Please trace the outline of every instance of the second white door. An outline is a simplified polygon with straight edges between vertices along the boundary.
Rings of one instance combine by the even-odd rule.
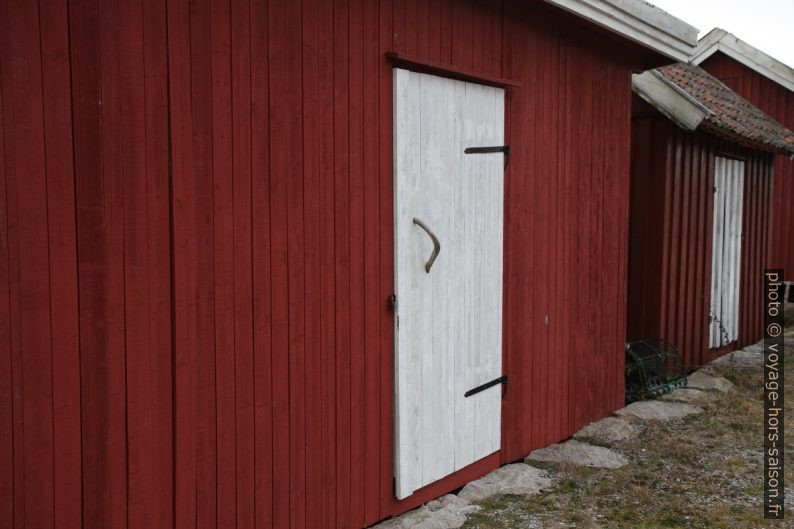
[[[721,157],[716,157],[715,168],[712,262],[710,348],[721,347],[736,340],[738,336],[742,230],[742,216],[745,162],[738,160]]]

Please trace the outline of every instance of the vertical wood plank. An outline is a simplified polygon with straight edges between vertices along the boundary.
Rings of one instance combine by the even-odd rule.
[[[337,442],[336,453],[336,480],[337,524],[343,526],[350,524],[350,478],[351,394],[350,355],[351,351],[350,298],[350,248],[349,244],[350,222],[350,179],[349,126],[349,89],[350,53],[348,37],[349,25],[349,4],[347,0],[334,1],[333,35],[334,65],[333,69],[334,115],[334,212],[335,244],[334,253],[335,275],[334,284],[336,300],[336,425]]]
[[[195,436],[197,403],[194,398],[196,349],[196,308],[192,290],[195,286],[197,244],[191,220],[195,208],[192,175],[194,171],[192,105],[189,97],[180,97],[169,100],[169,108],[172,175],[171,218],[172,230],[173,304],[174,338],[173,343],[174,389],[174,525],[179,528],[191,528],[196,526],[196,459]],[[191,85],[190,36],[190,13],[187,2],[180,0],[169,0],[167,5],[168,33],[168,71],[170,92],[176,94],[189,94]]]
[[[251,41],[250,8],[248,0],[236,0],[231,5],[232,93],[233,201],[234,217],[234,316],[235,370],[236,487],[236,524],[239,529],[252,529],[255,525],[255,452],[254,439],[255,409],[254,402],[255,382],[253,322],[253,300],[252,191],[252,154]]]
[[[705,247],[703,234],[707,223],[705,213],[706,182],[710,179],[700,176],[693,179],[692,191],[695,211],[693,222],[692,244],[694,245],[693,260],[690,266],[690,294],[688,314],[689,321],[702,321],[703,299],[706,295],[702,281],[702,264],[705,260]],[[696,175],[705,175],[707,152],[701,140],[695,146],[696,156],[693,170]],[[697,325],[690,338],[688,349],[693,355],[702,350],[702,334],[708,330],[708,326]]]
[[[419,35],[419,12],[420,8],[419,4],[420,0],[404,0],[405,10],[405,25],[404,29],[405,47],[405,52],[412,55],[418,55]]]
[[[334,283],[335,279],[334,254],[336,239],[334,220],[334,92],[331,88],[334,82],[334,38],[332,32],[323,30],[323,24],[319,24],[318,31],[319,62],[318,66],[319,106],[326,110],[319,115],[318,123],[321,131],[318,150],[319,162],[319,188],[320,246],[319,250],[320,270],[320,300],[321,440],[322,444],[320,469],[321,481],[320,515],[323,526],[333,527],[336,523],[336,449],[337,445],[336,424],[336,363],[335,344],[336,340]],[[324,24],[332,23],[334,16],[334,4],[330,2],[320,2],[319,15]]]
[[[394,334],[394,316],[384,301],[395,292],[394,285],[393,168],[393,132],[392,67],[383,55],[393,46],[394,19],[390,0],[379,0],[378,38],[379,63],[378,86],[379,110],[378,160],[380,221],[378,226],[380,259],[379,264],[380,328],[380,418],[380,518],[387,516],[394,501],[393,462],[393,446]]]
[[[183,93],[190,94],[191,110],[192,172],[183,175],[190,187],[185,201],[190,201],[184,220],[188,232],[186,236],[192,239],[186,258],[190,259],[186,297],[189,307],[187,317],[190,335],[184,345],[195,351],[195,360],[189,367],[192,371],[188,398],[195,402],[195,422],[189,425],[190,431],[187,435],[194,436],[191,448],[195,463],[195,524],[198,529],[215,526],[218,519],[219,504],[218,491],[219,467],[218,436],[218,410],[219,378],[226,374],[218,369],[217,349],[223,348],[224,343],[214,344],[217,337],[216,324],[223,326],[227,322],[216,320],[215,305],[217,291],[216,287],[215,252],[215,196],[214,153],[222,139],[215,136],[214,125],[215,101],[213,97],[213,65],[217,59],[213,54],[214,2],[210,0],[190,4],[189,33],[190,55],[181,59],[190,62],[190,88]],[[217,184],[225,185],[224,174],[219,174]],[[228,62],[225,71],[216,75],[228,75]],[[222,201],[225,197],[221,195],[217,200]],[[219,124],[219,133],[224,127]]]
[[[621,278],[618,299],[618,307],[626,307],[628,302],[628,272],[629,260],[627,243],[629,236],[629,221],[630,190],[631,136],[632,130],[631,115],[633,94],[629,92],[623,92],[623,104],[620,110],[622,117],[622,133],[619,137],[618,143],[623,146],[623,155],[619,166],[614,169],[623,168],[620,172],[622,176],[619,192],[622,206],[622,214],[619,218],[621,250],[619,263],[620,265],[618,277]],[[614,372],[616,377],[615,398],[613,402],[613,407],[621,407],[625,402],[625,342],[627,334],[627,311],[621,311],[618,316],[618,338],[619,349],[616,348],[616,368]],[[621,65],[618,75],[618,87],[623,86],[624,80],[629,74],[626,70],[626,65]]]
[[[283,147],[289,140],[290,110],[284,102],[288,92],[286,56],[287,36],[287,13],[281,1],[269,2],[268,11],[269,98],[270,126],[270,184],[271,292],[271,317],[273,364],[272,370],[273,390],[273,487],[273,527],[289,527],[293,505],[291,497],[290,466],[294,456],[291,452],[290,404],[289,397],[290,352],[289,341],[288,259],[287,176],[289,169],[288,164],[295,162],[287,157],[286,151]]]
[[[533,349],[534,363],[533,392],[533,400],[540,404],[533,409],[533,438],[536,443],[544,445],[548,434],[549,410],[546,404],[550,402],[549,387],[550,364],[549,345],[549,327],[547,321],[549,314],[548,281],[533,284],[533,306],[535,310],[531,323],[536,331],[536,340]],[[539,154],[536,159],[537,181],[536,192],[533,197],[534,234],[533,251],[538,257],[535,261],[535,274],[548,279],[550,275],[549,262],[554,259],[550,253],[549,222],[550,184],[553,159]],[[536,138],[538,153],[547,152],[550,147],[549,141],[550,135],[541,133],[549,124],[550,111],[555,99],[549,94],[551,80],[550,71],[553,66],[553,38],[541,39],[536,37],[539,51],[534,67],[540,74],[536,88],[535,107],[536,122],[533,127],[536,131]],[[475,19],[474,24],[475,32],[479,22]],[[477,55],[475,51],[472,58],[476,60]]]
[[[364,238],[364,174],[363,170],[364,138],[367,133],[363,127],[363,110],[365,101],[363,69],[364,63],[363,30],[364,0],[350,0],[348,9],[350,14],[348,27],[349,49],[349,99],[350,213],[349,251],[350,255],[350,385],[350,526],[355,527],[364,526],[364,469],[364,433],[365,429],[364,400],[365,338],[364,261],[365,257]]]
[[[152,107],[164,112],[165,106],[155,98],[147,105],[147,95],[153,95],[151,83],[158,78],[157,73],[146,83],[147,58],[145,52],[143,5],[137,2],[123,2],[119,4],[118,19],[119,106],[122,110],[119,116],[124,141],[120,151],[123,213],[123,270],[125,347],[126,351],[128,464],[127,468],[129,524],[134,527],[161,527],[165,521],[162,511],[168,492],[152,486],[155,481],[161,481],[162,469],[154,466],[162,449],[159,443],[170,443],[170,439],[160,437],[162,425],[155,410],[170,405],[170,397],[166,402],[159,401],[163,392],[155,381],[161,375],[153,371],[153,367],[163,368],[162,356],[168,360],[165,376],[170,376],[170,343],[161,350],[162,341],[151,344],[157,330],[152,327],[151,313],[157,309],[151,302],[150,281],[155,281],[151,262],[165,264],[150,245],[150,240],[168,229],[168,224],[150,224],[149,212],[150,202],[149,185],[155,186],[157,170],[157,156],[147,143],[147,121],[158,118]],[[157,199],[151,201],[151,210],[156,211]],[[164,152],[168,145],[160,144],[157,148]],[[153,175],[148,173],[150,155]],[[160,83],[165,80],[160,72]],[[164,38],[158,45],[165,45]]]
[[[560,362],[559,386],[556,398],[559,402],[558,411],[560,418],[559,435],[565,435],[569,429],[570,419],[570,363],[573,338],[566,325],[571,317],[574,305],[574,259],[575,253],[573,232],[574,208],[574,192],[573,171],[575,156],[567,149],[561,149],[561,161],[563,176],[563,194],[562,231],[561,236],[564,246],[560,271],[563,276],[563,305],[558,326],[559,332],[565,337],[559,350]],[[574,113],[569,109],[573,96],[573,85],[569,42],[570,29],[564,27],[561,31],[560,70],[560,104],[558,108],[561,115],[559,123],[561,123],[559,141],[566,145],[572,144],[571,140],[576,124]]]
[[[452,40],[452,17],[454,6],[452,0],[440,0],[441,4],[441,18],[439,35],[440,43],[439,60],[448,63],[452,64],[452,55],[453,51]]]
[[[536,333],[532,318],[533,308],[532,297],[534,285],[530,282],[517,282],[517,328],[524,329],[517,340],[516,356],[526,355],[520,377],[527,382],[520,386],[523,408],[532,412],[519,413],[520,427],[522,431],[521,442],[525,447],[530,446],[532,442],[534,411],[534,355],[530,353]],[[534,229],[531,204],[536,178],[514,178],[513,182],[521,182],[521,187],[516,190],[518,199],[517,211],[514,219],[519,233],[515,243],[519,249],[514,260],[522,266],[518,276],[532,276],[534,272],[534,260],[529,249],[532,248]],[[536,127],[527,127],[524,133],[521,151],[516,159],[524,160],[526,167],[524,176],[537,174],[536,166],[537,160],[535,144],[536,138]],[[533,66],[530,60],[524,61],[516,60],[516,74],[528,81],[527,88],[531,93],[537,93],[537,78],[528,74]],[[519,49],[532,45],[520,23],[516,26],[514,49]],[[516,118],[517,122],[526,117],[534,115],[535,99],[521,102],[525,112]]]
[[[713,142],[707,142],[707,170],[706,174],[708,175],[706,186],[707,203],[706,220],[706,241],[711,240],[712,236],[714,211],[717,206],[717,195],[713,190],[716,184],[716,156],[714,156],[714,146]],[[706,251],[703,266],[706,282],[703,288],[704,293],[709,292],[705,289],[710,289],[713,281],[712,272],[712,265],[715,249],[713,244],[706,244]],[[702,363],[708,354],[709,343],[711,330],[710,324],[704,323],[703,326],[707,328],[703,340],[704,346],[699,355],[695,355],[692,361]],[[710,322],[711,304],[711,296],[709,293],[704,302],[704,318],[701,322]]]
[[[604,98],[597,95],[606,92],[605,79],[605,68],[593,69],[593,84],[589,95],[593,100],[593,114],[591,118],[591,134],[593,138],[593,149],[591,157],[591,196],[588,202],[590,207],[590,235],[589,240],[591,264],[589,270],[589,278],[591,301],[594,304],[604,296],[605,278],[602,273],[604,261],[603,254],[603,242],[604,184],[605,135],[597,133],[606,123]],[[588,387],[590,396],[583,424],[587,424],[599,416],[598,409],[602,404],[601,390],[604,386],[604,358],[609,349],[605,348],[600,354],[589,354]],[[591,312],[589,320],[589,336],[605,336],[599,313]]]
[[[147,393],[145,415],[140,425],[146,441],[142,440],[141,465],[148,465],[149,474],[158,478],[147,483],[142,480],[137,486],[138,493],[145,498],[143,507],[129,514],[131,527],[171,528],[174,521],[174,439],[173,435],[174,403],[172,399],[173,381],[172,314],[171,239],[172,233],[170,195],[169,117],[169,83],[166,14],[166,4],[159,0],[145,0],[141,8],[144,68],[146,164],[146,202],[145,215],[150,229],[147,240],[148,268],[147,284],[149,329],[147,349],[149,362],[140,364],[150,366],[145,382],[137,389]],[[132,478],[130,482],[131,494],[136,486]]]
[[[15,166],[15,122],[9,118],[15,110],[12,104],[17,94],[11,88],[7,69],[2,69],[2,77],[4,128],[5,126],[3,147],[5,160],[4,170],[7,217],[6,231],[8,239],[8,284],[9,324],[11,396],[11,436],[13,468],[10,475],[12,491],[25,491],[24,454],[25,438],[24,425],[22,379],[22,348],[20,304],[19,229],[17,195],[17,182]],[[17,529],[25,527],[25,493],[12,494],[11,506],[13,517],[13,527]],[[10,49],[10,42],[4,37],[2,51],[4,64]],[[11,20],[6,15],[2,20]],[[6,4],[0,4],[0,8],[5,8]]]
[[[104,317],[107,323],[106,334],[97,337],[102,343],[102,348],[97,347],[95,359],[100,375],[106,378],[106,388],[102,388],[99,398],[106,399],[107,421],[99,432],[99,437],[107,446],[108,475],[106,479],[108,485],[110,524],[123,529],[127,524],[127,448],[126,399],[127,389],[126,370],[124,264],[124,190],[123,173],[124,137],[121,67],[118,59],[122,45],[117,28],[121,27],[121,15],[119,6],[99,3],[99,34],[101,74],[101,97],[103,102],[101,115],[102,183],[102,212],[104,219],[105,253],[102,260],[103,282],[96,288],[105,290],[99,294],[106,301]]]
[[[606,269],[621,270],[621,252],[628,239],[620,236],[622,223],[616,220],[621,218],[624,205],[620,191],[629,186],[628,182],[619,176],[620,172],[614,169],[629,161],[621,157],[630,138],[622,136],[625,101],[617,97],[606,101],[604,117],[606,127],[611,125],[615,128],[614,136],[607,136],[605,140],[613,139],[619,147],[613,151],[606,149],[604,164],[603,208],[602,229],[604,240],[602,245],[603,259]],[[613,410],[616,379],[620,369],[617,359],[623,354],[622,343],[626,334],[615,330],[619,325],[619,318],[613,318],[605,310],[601,316],[601,329],[605,336],[608,346],[604,352],[604,362],[603,384],[599,398],[601,404],[597,410],[599,416],[607,414]],[[626,303],[619,300],[621,280],[624,278],[618,273],[605,275],[603,289],[603,299],[614,306],[620,306]],[[618,68],[611,63],[605,72],[605,89],[612,93],[619,93],[620,83],[615,80],[620,74]],[[607,204],[616,204],[616,208],[609,208]],[[609,233],[616,233],[616,237],[608,237]]]
[[[272,284],[271,275],[270,196],[270,163],[269,42],[269,18],[268,5],[263,2],[254,2],[250,4],[251,28],[250,40],[251,56],[260,59],[251,61],[251,158],[252,244],[253,272],[252,276],[254,381],[254,428],[255,526],[259,529],[274,527],[273,484],[273,383],[272,379],[273,359],[271,316]]]
[[[380,346],[380,327],[383,303],[379,295],[379,268],[380,264],[379,233],[380,219],[379,196],[379,138],[381,133],[379,121],[380,94],[378,88],[379,62],[378,43],[379,7],[376,2],[364,2],[363,68],[364,90],[363,128],[364,132],[363,168],[364,242],[364,274],[363,281],[364,303],[364,423],[363,464],[364,472],[363,495],[365,524],[371,524],[379,520],[379,503],[380,461],[382,457],[380,450],[380,365],[382,352]]]
[[[578,177],[585,192],[579,195],[579,206],[580,211],[578,232],[580,259],[579,263],[580,267],[578,289],[585,304],[591,305],[595,302],[593,291],[596,285],[590,281],[594,267],[594,256],[592,251],[593,205],[590,199],[596,177],[592,167],[594,158],[593,152],[594,146],[591,142],[585,142],[586,147],[582,150]],[[574,393],[571,398],[575,401],[574,429],[583,426],[587,421],[592,400],[592,386],[595,373],[592,355],[588,353],[588,344],[593,334],[593,314],[589,313],[582,321],[578,331],[578,341],[575,351],[576,357],[573,370],[579,380],[571,386]],[[577,43],[577,53],[580,57],[581,84],[583,103],[580,116],[583,133],[591,137],[598,133],[593,129],[595,116],[594,100],[596,91],[594,85],[597,65],[589,59],[592,55],[583,49],[587,41]],[[584,396],[577,396],[584,388]]]
[[[14,478],[15,474],[14,431],[14,386],[12,362],[11,305],[11,275],[10,266],[12,249],[10,245],[9,228],[9,204],[6,181],[7,173],[6,165],[5,142],[7,135],[4,114],[3,75],[0,69],[0,523],[9,528],[15,527],[14,518]],[[0,57],[5,57],[5,42],[0,40]]]
[[[301,6],[299,2],[292,2],[286,12],[286,64],[285,81],[288,89],[284,95],[283,104],[287,111],[286,147],[285,152],[287,166],[286,181],[288,309],[289,327],[289,378],[288,382],[290,458],[290,527],[296,529],[305,528],[306,494],[306,423],[305,377],[306,367],[305,324],[305,250],[303,176],[303,138],[302,77]]]
[[[206,420],[214,422],[215,437],[208,449],[215,452],[216,464],[215,469],[216,520],[209,518],[205,522],[211,526],[232,527],[236,524],[237,469],[236,460],[236,357],[235,322],[237,313],[235,303],[235,249],[238,235],[234,225],[234,195],[231,64],[231,26],[230,1],[214,0],[209,4],[210,16],[209,41],[211,57],[211,112],[208,118],[207,133],[211,146],[212,215],[214,314],[214,340],[208,360],[215,363],[215,417],[207,416]]]
[[[83,467],[82,471],[83,527],[102,527],[112,524],[110,477],[110,451],[108,433],[110,426],[108,358],[110,317],[108,308],[109,295],[110,214],[106,211],[110,203],[110,183],[106,185],[103,178],[105,151],[103,147],[103,112],[98,103],[103,100],[103,76],[98,67],[100,63],[100,12],[96,3],[70,3],[70,54],[72,58],[72,100],[74,127],[75,190],[80,308],[80,361]]]
[[[677,347],[687,350],[687,332],[688,322],[686,318],[687,266],[692,250],[689,238],[689,229],[692,224],[691,218],[692,208],[691,182],[693,178],[692,169],[692,156],[694,151],[691,141],[687,141],[682,150],[682,159],[680,169],[680,186],[678,190],[682,213],[678,229],[675,233],[679,248],[679,255],[677,263],[677,278],[673,294],[679,307],[674,319],[676,341]]]
[[[503,346],[504,353],[503,357],[505,373],[512,379],[516,378],[515,374],[518,370],[516,359],[521,357],[513,353],[515,346],[515,335],[513,331],[515,325],[516,299],[514,289],[510,288],[512,284],[516,268],[513,264],[514,254],[512,241],[515,231],[512,224],[514,195],[513,191],[512,170],[507,170],[505,176],[505,193],[504,238],[505,256],[504,269]],[[502,445],[502,453],[501,462],[507,462],[514,452],[517,441],[518,431],[516,417],[518,400],[514,397],[515,391],[503,402]],[[512,91],[507,91],[505,104],[508,111],[505,116],[505,133],[508,140],[514,144],[520,133],[512,130],[511,125],[513,117],[519,110],[513,103],[513,96]],[[507,47],[507,33],[505,31],[504,41],[499,44]],[[504,60],[500,62],[500,72],[504,70]],[[442,29],[446,22],[446,18],[442,23]],[[442,44],[449,40],[444,38]]]
[[[320,155],[321,139],[325,134],[318,120],[319,116],[327,113],[327,107],[321,107],[320,63],[319,32],[323,21],[318,0],[303,0],[302,5],[303,29],[302,75],[304,112],[302,116],[304,180],[303,185],[305,245],[305,288],[304,292],[305,328],[306,459],[306,504],[305,527],[322,527],[322,499],[323,495],[322,470],[322,457],[324,448],[322,442],[322,382],[323,372],[321,279],[322,273],[321,250],[321,236],[322,224],[320,202],[321,177]]]
[[[51,293],[50,312],[59,316],[52,320],[52,354],[53,416],[54,526],[66,528],[81,525],[81,487],[80,392],[76,245],[73,162],[71,137],[72,131],[69,60],[65,52],[68,48],[67,5],[63,2],[45,2],[40,5],[45,142],[47,170],[47,197]]]

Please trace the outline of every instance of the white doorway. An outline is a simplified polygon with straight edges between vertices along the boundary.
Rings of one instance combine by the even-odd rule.
[[[712,263],[711,298],[710,317],[710,348],[718,348],[735,341],[738,336],[742,230],[742,215],[745,165],[744,161],[721,157],[716,157],[715,167]]]

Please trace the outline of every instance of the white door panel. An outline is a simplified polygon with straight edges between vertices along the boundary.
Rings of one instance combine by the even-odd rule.
[[[503,232],[503,157],[500,153],[464,154],[465,147],[503,145],[504,90],[397,69],[394,70],[395,254],[397,308],[395,349],[396,381],[395,470],[397,498],[401,498],[500,449],[501,384],[469,397],[463,396],[467,391],[501,376],[501,340]],[[434,248],[432,239],[413,219],[419,219],[439,238],[441,249],[429,273],[424,267]]]
[[[713,229],[711,300],[710,348],[718,348],[738,339],[740,273],[741,261],[742,223],[743,195],[745,162],[739,160],[717,157],[715,163],[715,181]]]

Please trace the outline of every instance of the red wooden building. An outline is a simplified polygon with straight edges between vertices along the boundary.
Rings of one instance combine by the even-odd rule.
[[[634,75],[635,104],[632,141],[628,340],[662,337],[679,347],[687,367],[696,367],[729,350],[755,343],[761,338],[763,329],[763,269],[768,267],[769,233],[775,153],[794,154],[794,134],[697,66],[681,63]]]
[[[697,41],[694,29],[640,0],[459,1],[385,0],[116,0],[9,0],[0,2],[0,528],[359,528],[413,507],[570,433],[622,405],[625,322],[632,72],[690,56]],[[395,311],[405,323],[412,297],[460,284],[488,297],[487,312],[471,292],[460,299],[481,344],[488,361],[474,366],[469,387],[454,388],[457,439],[465,444],[483,410],[465,408],[482,397],[499,414],[486,439],[447,466],[402,476],[401,493],[395,490],[395,394],[410,397],[395,375]],[[458,186],[424,214],[396,211],[395,203],[419,206],[407,183],[413,175],[437,175],[439,166],[473,178],[467,192],[476,211],[488,211],[490,224],[444,225],[439,211],[460,212]],[[472,278],[470,283],[436,283],[395,300],[401,264],[414,282]],[[411,133],[438,103],[461,117],[430,122],[415,153]],[[413,215],[439,236],[440,252],[435,264],[424,262],[434,246]],[[396,366],[429,370],[444,381],[449,363]],[[509,164],[503,171],[503,152],[481,153],[477,148],[510,145]],[[462,399],[498,374],[509,382]],[[420,385],[424,401],[434,401],[429,376]],[[500,251],[468,253],[478,239]],[[460,185],[429,176],[416,185]],[[460,319],[450,318],[445,329],[462,330]],[[436,432],[435,425],[422,423],[415,433]]]
[[[701,39],[697,49],[691,60],[716,77],[749,101],[787,127],[794,129],[794,68],[779,61],[723,30],[716,28]],[[794,281],[794,162],[789,158],[781,156],[775,159],[775,182],[773,188],[773,206],[770,246],[770,268],[784,268],[786,281]]]

